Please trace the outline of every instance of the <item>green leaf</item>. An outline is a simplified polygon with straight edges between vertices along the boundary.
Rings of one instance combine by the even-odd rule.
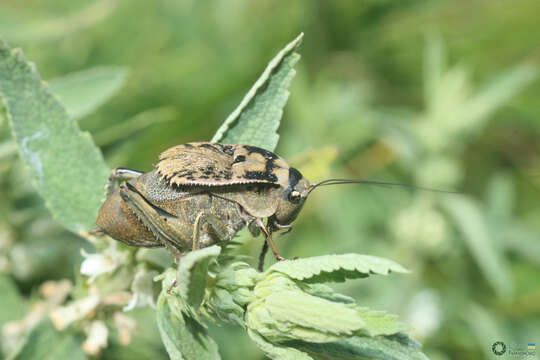
[[[469,98],[465,106],[461,107],[461,122],[470,126],[478,128],[484,125],[490,118],[489,116],[502,105],[532,83],[538,76],[538,72],[536,68],[528,65],[520,65],[512,68],[497,76],[487,85],[482,88],[476,95]]]
[[[494,220],[499,222],[504,221],[509,221],[512,219],[516,200],[514,183],[512,179],[508,174],[502,172],[498,172],[488,179],[486,186],[486,204],[488,213],[495,218]]]
[[[176,303],[171,305],[169,301],[175,301],[174,297],[169,295],[164,290],[158,299],[157,310],[157,322],[161,337],[171,360],[216,360],[220,359],[217,344],[209,337],[205,328],[195,319],[189,316],[185,311],[181,311],[182,304]]]
[[[25,304],[18,291],[18,290],[10,276],[0,274],[0,329],[7,322],[21,319],[24,315],[26,308]]]
[[[260,273],[245,263],[239,262],[235,262],[226,267],[222,266],[210,269],[215,275],[214,280],[208,288],[204,304],[205,310],[210,313],[215,317],[225,322],[232,322],[244,327],[245,323],[244,316],[245,312],[245,308],[253,298],[253,288],[260,277]],[[223,260],[228,261],[227,256],[222,254],[219,259],[220,265],[223,265]]]
[[[68,74],[60,78],[53,79],[49,81],[49,85],[52,92],[58,96],[72,118],[78,119],[90,113],[114,95],[121,87],[125,81],[127,73],[127,68],[115,66],[108,66],[106,67],[97,67],[81,71]]]
[[[37,190],[45,200],[48,207],[62,225],[75,232],[85,231],[92,228],[104,194],[104,187],[109,171],[98,148],[94,144],[88,133],[81,132],[76,122],[71,119],[64,108],[40,78],[34,65],[25,60],[20,50],[12,50],[4,43],[0,43],[0,97],[3,101],[22,157],[29,168],[28,176],[32,178]]]
[[[342,294],[336,293],[330,286],[323,284],[315,283],[309,285],[309,288],[306,288],[305,291],[314,296],[320,297],[334,302],[339,302],[347,304],[354,304],[355,302],[354,298]]]
[[[405,330],[406,326],[397,320],[397,316],[357,306],[346,297],[328,296],[334,291],[316,286],[318,294],[311,293],[308,286],[293,280],[285,275],[274,272],[258,283],[254,290],[254,300],[249,303],[245,319],[247,327],[257,332],[267,340],[276,343],[296,339],[309,342],[324,343],[336,341],[345,336],[362,335],[376,336],[383,335],[392,335]]]
[[[285,274],[294,279],[304,281],[310,283],[335,282],[342,282],[347,279],[362,278],[374,274],[388,275],[390,272],[407,273],[408,271],[400,265],[390,260],[373,256],[354,254],[345,254],[341,255],[330,255],[306,258],[279,262],[270,267],[266,273],[279,272]]]
[[[501,250],[497,248],[497,243],[491,240],[492,238],[489,233],[487,222],[479,205],[471,199],[464,196],[441,197],[441,203],[449,215],[453,218],[456,225],[461,233],[466,245],[486,278],[496,293],[500,296],[510,296],[513,291],[512,279],[508,267],[501,254]]]
[[[294,347],[306,352],[314,359],[352,360],[368,358],[369,359],[394,360],[425,360],[429,359],[420,351],[420,345],[401,334],[390,337],[368,337],[356,336],[337,341],[330,343],[312,343],[300,341],[293,341],[282,344],[284,345]]]
[[[248,144],[261,147],[271,151],[275,149],[279,138],[277,132],[283,112],[283,108],[287,101],[289,94],[288,88],[295,74],[294,66],[301,57],[295,52],[301,42],[303,34],[301,34],[290,43],[273,58],[257,81],[245,96],[238,107],[230,114],[211,140],[213,142]]]
[[[155,310],[149,307],[135,309],[129,313],[129,317],[136,321],[138,325],[137,331],[132,334],[131,343],[126,346],[121,334],[116,331],[111,331],[109,335],[109,343],[107,348],[99,358],[101,360],[129,360],[140,359],[163,360],[168,359],[169,357],[159,335],[159,330],[157,326]]]
[[[178,269],[178,273],[177,277],[178,281],[178,293],[187,303],[192,309],[198,309],[202,302],[205,292],[207,279],[208,267],[209,263],[219,255],[221,251],[221,247],[217,245],[214,245],[206,248],[190,252],[181,259]]]
[[[261,336],[255,332],[248,329],[248,334],[255,343],[269,358],[279,360],[314,360],[309,355],[294,348],[273,344],[267,341]]]
[[[164,269],[170,267],[173,263],[173,259],[171,253],[167,249],[163,248],[140,248],[136,253],[136,260],[139,262],[145,262],[149,263],[153,265]]]
[[[70,331],[64,331],[60,332],[56,330],[51,322],[47,319],[38,324],[29,334],[23,346],[11,359],[16,360],[78,360],[87,358],[82,349],[83,340],[81,336],[77,335]]]
[[[170,121],[176,119],[177,113],[172,107],[160,107],[147,110],[137,114],[130,118],[118,124],[109,127],[95,134],[94,137],[96,143],[101,146],[110,144],[122,139],[130,138],[131,135],[155,124]]]
[[[365,323],[366,325],[366,333],[370,336],[391,335],[407,330],[407,326],[405,324],[398,321],[398,316],[386,313],[387,312],[381,311],[371,310],[367,308],[357,308],[357,311]]]
[[[251,322],[253,316],[258,316],[264,323],[266,315],[271,316],[271,324],[277,324],[279,332],[272,331],[277,337],[283,336],[317,342],[326,342],[340,336],[349,336],[356,332],[366,329],[366,324],[355,308],[342,303],[336,303],[325,299],[310,295],[298,290],[284,290],[280,291],[276,289],[261,302],[264,308],[257,311],[250,305],[249,313]],[[280,341],[278,337],[271,340]],[[252,321],[250,327],[255,328]],[[260,327],[261,332],[266,329]],[[262,335],[270,335],[270,333]]]

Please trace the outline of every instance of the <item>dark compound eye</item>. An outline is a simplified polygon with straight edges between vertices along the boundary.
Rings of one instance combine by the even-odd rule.
[[[243,155],[237,155],[234,159],[233,164],[240,163],[240,162],[244,162],[246,159],[247,158]]]
[[[290,202],[297,203],[300,201],[301,195],[298,191],[295,190],[290,193],[288,198]]]

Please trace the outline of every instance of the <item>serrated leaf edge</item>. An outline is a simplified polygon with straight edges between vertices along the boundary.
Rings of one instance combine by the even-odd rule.
[[[343,270],[356,272],[360,274],[371,275],[387,275],[393,272],[398,273],[410,273],[410,271],[398,263],[388,259],[369,255],[353,254],[345,254],[341,255],[325,255],[318,257],[313,257],[322,259],[329,256],[336,257],[344,257],[354,255],[358,255],[370,259],[383,260],[389,263],[386,271],[376,271],[368,265],[366,267],[368,271],[366,272],[358,265],[350,267],[345,264],[342,265],[338,263],[332,264],[325,264],[318,269],[308,273],[304,272],[296,275],[294,272],[283,269],[279,269],[279,263],[277,263],[266,271],[268,275],[272,272],[278,272],[290,277],[290,278],[301,281],[317,277],[324,273],[330,274],[337,271]],[[329,267],[324,268],[324,265]],[[346,275],[345,278],[349,278]]]

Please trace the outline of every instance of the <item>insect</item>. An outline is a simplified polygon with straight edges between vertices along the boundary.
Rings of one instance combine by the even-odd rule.
[[[185,252],[202,248],[218,243],[230,241],[238,231],[247,226],[253,236],[264,235],[265,240],[259,261],[259,269],[262,270],[264,256],[269,246],[277,260],[283,260],[271,236],[278,231],[289,232],[311,191],[320,186],[351,183],[365,183],[402,186],[398,184],[359,180],[331,179],[312,184],[296,169],[288,165],[285,160],[271,152],[255,146],[201,142],[195,142],[172,147],[161,154],[154,170],[146,173],[122,168],[112,170],[107,187],[107,197],[99,211],[96,223],[100,231],[128,245],[142,247],[166,247],[178,261]],[[124,180],[116,190],[115,185],[118,180]]]

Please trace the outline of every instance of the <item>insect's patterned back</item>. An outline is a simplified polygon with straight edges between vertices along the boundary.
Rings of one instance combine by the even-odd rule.
[[[282,184],[287,181],[289,165],[280,157],[269,151],[257,147],[246,145],[213,143],[205,142],[197,142],[179,145],[164,151],[160,156],[156,169],[161,178],[171,184],[179,186],[221,186],[256,183],[277,184]]]

